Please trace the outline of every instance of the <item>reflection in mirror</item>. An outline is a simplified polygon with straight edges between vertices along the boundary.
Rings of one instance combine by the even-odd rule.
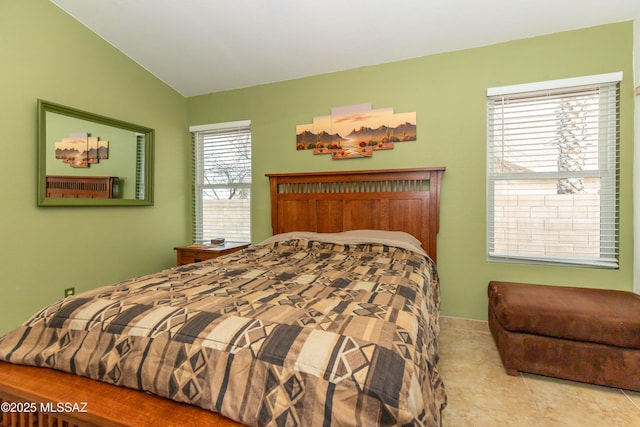
[[[148,128],[40,100],[38,100],[38,157],[39,161],[38,194],[38,204],[44,206],[153,205],[153,190],[152,186],[153,168],[152,160],[154,130]]]

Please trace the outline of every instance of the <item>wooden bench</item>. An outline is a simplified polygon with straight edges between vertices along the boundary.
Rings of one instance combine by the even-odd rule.
[[[640,391],[640,295],[624,291],[538,285],[491,281],[488,287],[489,304],[488,311],[488,323],[507,374],[516,375],[518,371],[619,388]]]

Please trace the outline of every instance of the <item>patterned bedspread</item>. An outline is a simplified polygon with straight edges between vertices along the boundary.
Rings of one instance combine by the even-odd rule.
[[[437,337],[439,330],[439,279],[431,259],[409,250],[381,244],[344,244],[298,239],[260,245],[214,260],[182,266],[69,297],[42,310],[22,326],[0,338],[0,359],[15,363],[49,367],[197,405],[249,425],[439,425],[446,398],[438,367]]]

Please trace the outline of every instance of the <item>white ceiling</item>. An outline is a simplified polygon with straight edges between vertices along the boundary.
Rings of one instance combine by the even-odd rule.
[[[557,32],[640,18],[640,0],[320,0],[50,0],[185,97],[192,96],[400,60]]]

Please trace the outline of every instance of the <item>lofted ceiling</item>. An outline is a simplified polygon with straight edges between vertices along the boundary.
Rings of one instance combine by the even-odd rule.
[[[640,0],[319,0],[50,0],[55,4],[184,96],[192,96],[378,64],[603,24],[640,18]]]

